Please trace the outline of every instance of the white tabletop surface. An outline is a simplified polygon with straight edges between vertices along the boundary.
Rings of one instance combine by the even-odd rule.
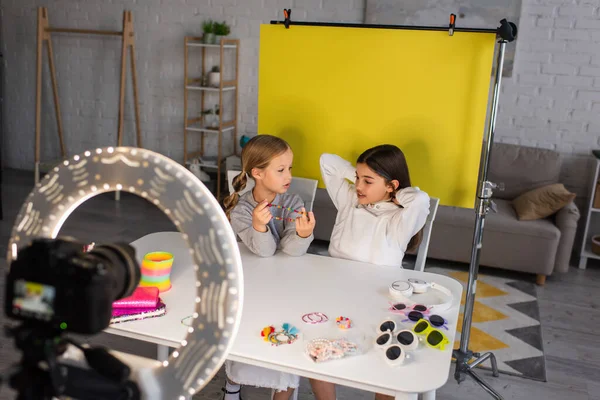
[[[269,258],[259,258],[252,253],[241,243],[240,251],[243,264],[245,293],[242,317],[238,333],[228,359],[239,361],[371,391],[391,394],[429,392],[442,386],[447,382],[462,290],[461,284],[454,279],[441,275],[401,269],[308,254],[300,257],[291,257],[281,253]],[[412,328],[412,323],[401,323],[402,318],[387,311],[389,304],[388,286],[393,280],[417,278],[443,285],[454,294],[453,307],[440,314],[449,321],[448,330],[443,330],[451,342],[444,351],[434,350],[422,344],[402,366],[390,367],[383,358],[383,351],[373,346],[377,327],[382,320],[390,317],[406,328]],[[141,259],[146,252],[163,250],[174,253],[172,277],[173,288],[161,296],[167,307],[167,314],[162,317],[111,325],[105,332],[170,346],[177,347],[186,334],[186,327],[179,321],[193,312],[194,282],[192,262],[179,232],[163,232],[148,235],[132,243]],[[367,347],[363,355],[316,364],[304,354],[304,341],[315,337],[340,335],[344,333],[335,326],[335,318],[341,315],[349,317],[356,326],[348,331],[351,338],[361,340]],[[299,340],[290,345],[272,346],[262,340],[259,333],[267,325],[280,325],[285,322],[291,323],[301,331]],[[315,310],[330,316],[327,324],[309,325],[302,322],[301,316]],[[412,298],[417,301],[439,301],[433,292]]]

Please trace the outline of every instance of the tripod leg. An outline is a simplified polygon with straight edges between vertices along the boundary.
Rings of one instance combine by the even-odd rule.
[[[503,397],[498,393],[490,386],[480,377],[473,370],[469,369],[467,371],[476,382],[487,392],[493,397],[498,400],[503,400]]]
[[[477,354],[474,356],[478,359],[472,363],[468,365],[468,369],[472,369],[474,368],[485,361],[489,358],[491,363],[493,376],[498,378],[499,374],[498,368],[497,366],[497,362],[494,354],[490,352],[489,352],[482,355]]]

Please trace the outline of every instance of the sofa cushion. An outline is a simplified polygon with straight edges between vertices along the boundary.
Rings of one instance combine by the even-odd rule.
[[[550,219],[542,219],[531,221],[518,221],[516,212],[510,201],[501,199],[494,199],[497,206],[497,213],[491,211],[487,214],[484,229],[484,233],[490,231],[500,232],[508,234],[513,234],[521,238],[520,240],[527,240],[524,236],[539,237],[549,239],[555,239],[560,237],[560,231]],[[475,211],[471,209],[452,207],[440,207],[434,223],[434,227],[438,224],[448,224],[458,226],[463,226],[474,227],[475,219]]]
[[[573,201],[576,195],[570,192],[561,184],[558,183],[534,189],[523,194],[513,200],[512,204],[520,221],[529,221],[544,218],[554,214],[568,204]]]
[[[504,184],[504,191],[494,190],[494,198],[512,200],[526,191],[558,182],[561,166],[561,159],[559,153],[551,150],[520,146],[511,144],[495,143],[492,148],[488,176],[488,180],[497,184]]]

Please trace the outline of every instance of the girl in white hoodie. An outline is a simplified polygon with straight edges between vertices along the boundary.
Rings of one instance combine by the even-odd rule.
[[[411,185],[408,167],[404,154],[398,147],[391,145],[380,145],[365,151],[359,156],[356,166],[338,156],[330,154],[323,154],[320,159],[321,173],[329,195],[338,211],[330,242],[329,250],[330,256],[381,265],[401,267],[405,251],[418,248],[422,238],[422,231],[429,213],[430,199],[426,193]],[[311,380],[312,387],[317,400],[335,400],[335,387],[333,383]],[[377,394],[375,399],[390,399],[393,397]]]

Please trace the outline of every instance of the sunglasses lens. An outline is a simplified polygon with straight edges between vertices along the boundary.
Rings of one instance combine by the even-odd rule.
[[[423,312],[427,310],[427,307],[423,305],[415,305],[413,308],[413,310],[421,312]]]
[[[386,321],[380,325],[380,331],[389,331],[387,330],[393,331],[395,328],[395,323],[394,323],[390,321]]]
[[[445,321],[441,316],[437,315],[432,315],[429,319],[430,323],[433,325],[437,327],[443,326],[445,322]]]
[[[414,340],[414,335],[410,332],[402,332],[398,334],[397,339],[400,344],[404,345],[408,345],[412,344]]]
[[[443,338],[443,336],[440,332],[434,331],[433,331],[427,336],[427,340],[430,345],[435,346],[442,342]]]
[[[400,347],[398,346],[392,346],[386,350],[386,356],[388,359],[393,361],[394,360],[398,359],[401,355],[402,351]]]
[[[420,333],[426,330],[428,326],[427,322],[423,321],[418,323],[415,325],[414,330],[415,332]]]
[[[416,321],[415,322],[423,318],[423,314],[420,312],[416,311],[412,311],[408,314],[408,318],[412,321]]]
[[[396,304],[392,307],[396,310],[402,310],[406,308],[406,305],[402,303],[397,303],[399,304]]]
[[[378,345],[383,345],[387,343],[390,337],[390,335],[388,334],[383,334],[378,337],[376,341]]]

